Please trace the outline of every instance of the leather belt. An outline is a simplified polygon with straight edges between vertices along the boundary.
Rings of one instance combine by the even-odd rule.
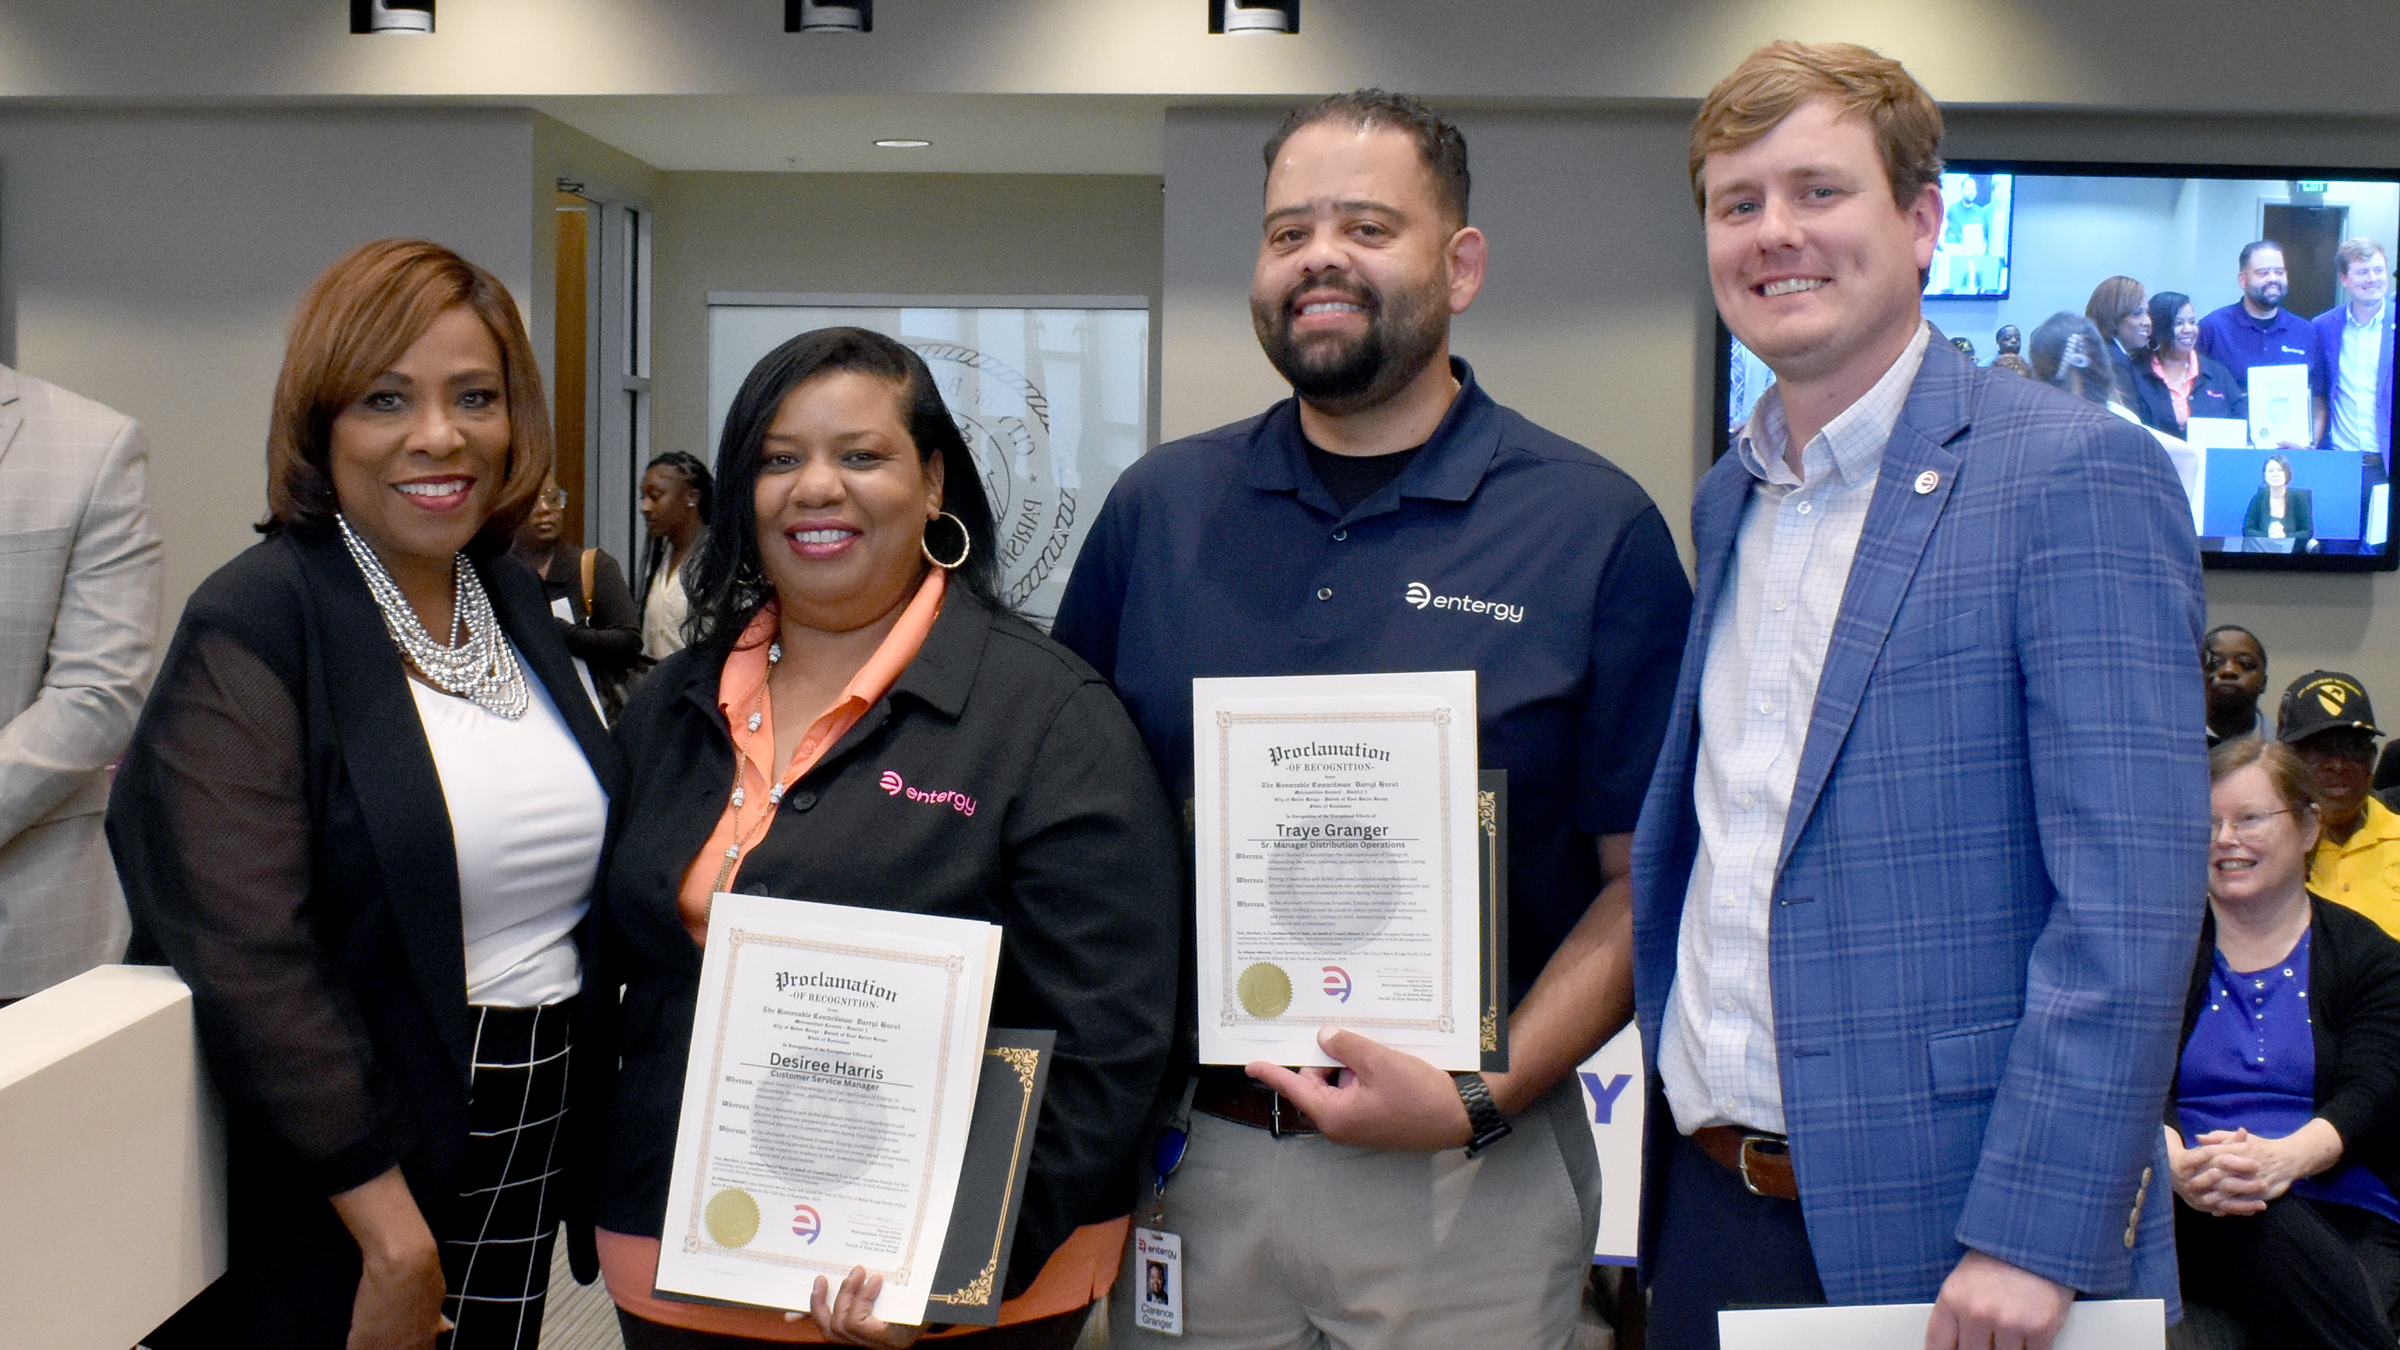
[[[1317,1134],[1320,1130],[1298,1105],[1243,1075],[1237,1078],[1203,1070],[1192,1100],[1193,1109],[1239,1124],[1267,1130],[1273,1137]]]
[[[1752,1194],[1779,1199],[1797,1201],[1798,1192],[1787,1139],[1780,1135],[1766,1134],[1730,1126],[1711,1126],[1698,1129],[1689,1137],[1709,1158],[1738,1175]]]

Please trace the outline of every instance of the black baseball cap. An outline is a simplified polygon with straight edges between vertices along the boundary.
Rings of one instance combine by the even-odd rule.
[[[2357,680],[2347,674],[2320,670],[2301,676],[2285,690],[2278,713],[2278,739],[2288,745],[2318,733],[2339,728],[2355,728],[2373,735],[2382,735],[2375,723],[2369,697]]]

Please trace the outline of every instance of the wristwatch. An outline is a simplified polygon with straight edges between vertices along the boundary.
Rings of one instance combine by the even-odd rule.
[[[1465,1149],[1467,1158],[1474,1158],[1513,1132],[1513,1126],[1500,1111],[1494,1102],[1488,1087],[1480,1073],[1466,1072],[1452,1075],[1470,1123],[1471,1138]]]

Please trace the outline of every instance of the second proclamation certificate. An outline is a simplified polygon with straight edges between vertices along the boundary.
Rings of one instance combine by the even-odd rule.
[[[1330,1064],[1314,1040],[1320,1027],[1336,1024],[1458,1072],[1481,1067],[1481,906],[1477,873],[1477,721],[1474,671],[1194,680],[1195,824],[1200,1057],[1206,1063]]]
[[[816,1276],[838,1283],[855,1265],[884,1277],[875,1315],[896,1323],[921,1323],[957,1188],[976,1091],[999,948],[999,928],[973,921],[720,893],[712,903],[657,1277],[664,1295],[806,1311]]]

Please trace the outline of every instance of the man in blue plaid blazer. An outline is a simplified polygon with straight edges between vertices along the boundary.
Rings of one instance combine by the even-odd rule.
[[[1938,109],[1898,65],[1855,46],[1778,44],[1753,55],[1704,104],[1693,138],[1693,174],[1720,312],[1779,378],[1695,494],[1697,602],[1669,730],[1633,846],[1634,955],[1638,1018],[1651,1071],[1643,1246],[1655,1348],[1716,1347],[1715,1311],[1742,1304],[1935,1302],[1928,1350],[2046,1349],[2078,1295],[2176,1298],[2162,1119],[2205,886],[2207,804],[2197,551],[2174,469],[2146,432],[2099,409],[2008,373],[1978,370],[1923,320],[1918,297],[1942,227]]]

